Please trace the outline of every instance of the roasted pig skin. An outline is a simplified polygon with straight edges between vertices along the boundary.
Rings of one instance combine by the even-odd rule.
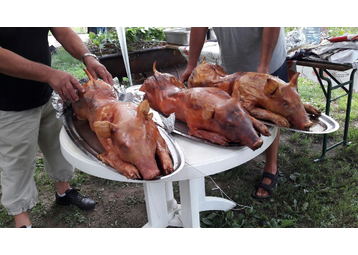
[[[117,95],[112,87],[103,81],[99,80],[94,80],[90,73],[85,69],[90,81],[83,85],[85,89],[84,93],[79,92],[79,101],[73,103],[72,106],[76,115],[79,120],[88,120],[91,129],[95,132],[105,151],[103,154],[98,155],[99,159],[115,168],[120,173],[129,179],[139,179],[150,180],[162,175],[167,175],[173,172],[173,166],[169,151],[165,141],[161,136],[155,124],[152,119],[152,114],[148,112],[150,108],[148,101],[144,101],[138,106],[132,103],[118,101]]]
[[[251,72],[238,72],[228,75],[221,66],[203,61],[200,65],[195,68],[188,80],[188,87],[214,87],[219,88],[228,93],[234,98],[240,100],[244,108],[249,112],[251,116],[258,119],[270,121],[280,126],[297,128],[301,130],[308,130],[313,124],[310,120],[308,114],[313,114],[318,116],[322,113],[318,109],[311,105],[303,103],[298,93],[297,82],[300,73],[295,74],[288,83],[285,82],[278,78],[268,74]]]
[[[250,117],[241,106],[239,101],[235,100],[227,93],[217,88],[187,88],[175,77],[169,74],[158,72],[153,64],[154,75],[145,80],[139,91],[145,92],[144,98],[149,101],[150,105],[153,109],[168,115],[175,113],[175,118],[188,124],[189,130],[189,134],[222,145],[228,145],[229,142],[233,142],[248,146],[253,150],[260,148],[263,142],[253,124]],[[263,129],[266,135],[271,135],[264,125]]]

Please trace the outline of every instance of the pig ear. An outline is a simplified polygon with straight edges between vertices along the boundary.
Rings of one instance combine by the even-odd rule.
[[[298,72],[294,74],[291,79],[289,83],[290,83],[290,85],[296,88],[297,91],[297,84],[298,78],[300,74],[299,72]]]
[[[83,70],[84,70],[87,75],[89,79],[90,80],[94,80],[94,79],[88,70],[84,68]]]
[[[147,100],[143,100],[140,104],[137,109],[137,117],[147,119],[147,118],[150,108],[149,102]]]
[[[154,75],[156,74],[160,74],[159,73],[156,68],[156,61],[154,61],[153,66],[153,71]]]
[[[270,97],[274,95],[278,89],[278,84],[275,80],[268,78],[266,83],[264,87],[264,94],[268,97]]]
[[[100,137],[106,139],[111,137],[111,132],[113,125],[113,124],[107,121],[97,121],[93,124],[96,134]]]
[[[147,119],[145,120],[151,120],[153,117],[153,113],[148,113],[150,114],[147,114],[145,118]]]

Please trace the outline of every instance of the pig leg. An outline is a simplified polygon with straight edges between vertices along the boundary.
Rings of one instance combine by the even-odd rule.
[[[285,118],[282,116],[261,108],[253,108],[248,110],[250,114],[250,115],[258,119],[264,120],[268,120],[276,124],[277,125],[284,127],[290,127],[289,121]]]
[[[262,122],[251,116],[251,115],[246,108],[243,107],[243,109],[247,115],[250,119],[252,123],[255,130],[259,133],[264,135],[265,136],[271,136],[271,135],[266,125],[262,123]]]
[[[119,173],[123,175],[128,179],[140,179],[142,178],[138,170],[134,165],[130,164],[127,163],[121,160],[118,156],[113,153],[110,153],[106,152],[97,156],[103,162],[108,164],[115,168]]]
[[[321,111],[316,108],[313,106],[309,104],[304,104],[304,107],[307,113],[309,114],[313,114],[317,116],[320,116],[321,115]]]
[[[210,132],[204,130],[194,129],[189,127],[189,134],[195,136],[199,138],[205,139],[217,144],[224,145],[224,146],[228,144],[228,142],[230,142],[227,138],[219,134]]]
[[[159,169],[160,169],[163,175],[167,175],[173,172],[173,165],[169,150],[168,151],[167,145],[165,141],[158,131],[157,130],[156,149],[156,154],[158,157],[160,165]]]
[[[173,166],[172,161],[169,155],[168,148],[167,150],[166,144],[162,144],[162,143],[158,141],[157,146],[156,153],[159,159],[161,166],[159,167],[161,170],[163,175],[167,175],[172,173],[173,171]]]
[[[265,136],[271,136],[271,135],[266,125],[264,124],[260,121],[253,117],[248,114],[249,117],[256,131],[264,135]]]

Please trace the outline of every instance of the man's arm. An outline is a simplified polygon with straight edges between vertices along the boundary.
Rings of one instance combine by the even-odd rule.
[[[280,34],[280,27],[265,27],[263,30],[262,42],[261,47],[260,58],[259,65],[257,69],[257,72],[262,73],[270,73],[269,68],[270,62]]]
[[[191,30],[190,34],[189,51],[189,57],[188,64],[186,69],[181,77],[181,81],[183,82],[187,80],[192,72],[195,68],[197,65],[198,59],[205,41],[208,28],[209,27],[192,27]]]
[[[50,67],[46,65],[39,63],[31,61],[11,51],[4,48],[0,47],[0,73],[17,78],[33,80],[41,82],[47,82],[48,77],[51,71],[52,71]]]
[[[80,60],[85,53],[89,53],[89,50],[81,39],[71,28],[61,27],[55,27],[50,29],[56,39],[58,40],[65,49],[68,52],[75,58]],[[100,63],[93,57],[89,56],[84,58],[84,62],[89,72],[90,72],[94,79],[97,79],[99,75],[104,81],[112,85],[113,85],[113,78],[104,66]]]
[[[84,92],[84,89],[76,79],[69,73],[54,69],[46,65],[29,60],[13,52],[6,49],[0,47],[0,72],[6,75],[18,78],[32,80],[47,83],[60,95],[63,100],[67,100],[74,101],[78,100],[78,97],[74,90],[77,89]]]

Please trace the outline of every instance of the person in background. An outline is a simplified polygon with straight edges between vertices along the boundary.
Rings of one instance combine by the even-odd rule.
[[[102,33],[102,34],[106,32],[107,28],[105,27],[88,27],[87,30],[88,35],[91,31],[92,32],[95,34],[97,34]]]
[[[286,61],[285,37],[283,29],[278,27],[266,27],[262,28],[256,27],[227,27],[217,28],[213,27],[214,31],[216,35],[220,49],[221,65],[228,74],[240,71],[247,71],[271,74],[278,77],[287,82],[288,82],[287,66]],[[278,181],[277,156],[280,136],[279,129],[276,138],[266,151],[266,162],[262,178],[259,184],[255,186],[253,194],[254,198],[265,199],[270,198],[277,186]],[[191,27],[189,47],[189,58],[187,67],[182,75],[181,80],[183,82],[187,80],[196,66],[203,46],[206,38],[208,27]]]
[[[107,27],[97,27],[97,33],[103,33],[101,34],[105,33],[107,29],[105,28]]]
[[[97,27],[88,27],[87,29],[87,33],[90,34],[90,32],[95,33],[93,34],[97,34]]]
[[[55,195],[56,204],[63,205],[73,204],[84,210],[94,209],[96,203],[91,199],[82,195],[75,189],[71,189],[68,181],[74,176],[74,169],[65,159],[60,151],[59,134],[62,124],[61,120],[56,117],[56,113],[51,103],[51,96],[54,89],[64,100],[77,101],[79,98],[75,90],[84,91],[78,80],[69,73],[51,68],[51,56],[48,43],[48,35],[50,30],[53,35],[74,58],[82,60],[91,74],[96,80],[99,76],[106,82],[113,85],[113,79],[104,66],[98,62],[97,57],[91,54],[85,45],[75,32],[69,28],[45,28],[39,27],[33,28],[1,27],[0,33],[0,162],[2,195],[1,201],[9,215],[13,215],[15,220],[15,227],[31,227],[28,210],[35,206],[38,201],[38,194],[33,176],[35,169],[38,144],[44,156],[44,164],[47,174],[55,183],[56,190]]]

